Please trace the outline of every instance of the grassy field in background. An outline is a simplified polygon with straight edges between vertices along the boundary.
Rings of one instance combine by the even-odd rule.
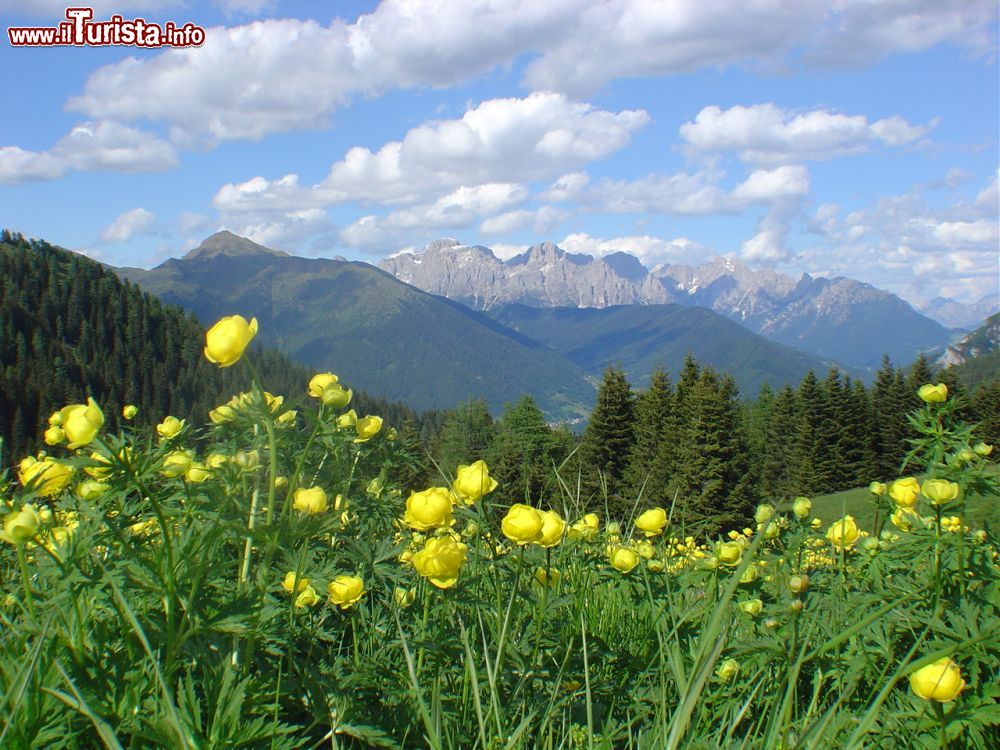
[[[837,520],[846,514],[852,515],[860,526],[867,530],[871,529],[875,507],[873,497],[866,486],[837,492],[812,498],[813,504],[813,514],[827,524]],[[967,524],[974,528],[981,528],[987,523],[995,530],[1000,524],[1000,506],[995,498],[985,498],[977,497],[969,501],[967,511]],[[992,464],[989,468],[989,473],[995,477],[1000,477],[1000,464]]]

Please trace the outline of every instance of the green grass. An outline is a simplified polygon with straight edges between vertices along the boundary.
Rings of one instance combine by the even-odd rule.
[[[836,492],[812,498],[813,506],[813,515],[821,519],[826,525],[848,514],[853,516],[862,528],[869,529],[872,525],[875,506],[872,495],[867,486]],[[1000,506],[995,498],[976,497],[969,502],[966,510],[967,524],[974,528],[983,528],[987,523],[995,531],[1000,525]],[[990,464],[987,470],[992,477],[1000,478],[1000,464]]]

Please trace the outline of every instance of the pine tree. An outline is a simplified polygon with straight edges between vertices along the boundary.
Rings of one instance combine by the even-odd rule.
[[[619,492],[630,452],[634,441],[634,396],[622,370],[610,366],[605,369],[603,379],[598,390],[596,404],[583,437],[579,453],[582,475],[586,497],[581,499],[590,507],[603,510],[606,490],[609,511],[616,517],[623,517],[629,510]]]
[[[674,410],[675,405],[672,385],[668,376],[662,369],[656,369],[652,375],[649,388],[638,395],[635,407],[635,441],[630,452],[623,480],[623,496],[636,501],[640,496],[650,503],[662,504],[666,502],[667,486],[676,461]]]
[[[508,405],[496,426],[496,434],[489,451],[489,464],[492,476],[501,484],[491,499],[505,505],[516,502],[536,504],[552,489],[555,481],[554,468],[563,459],[556,452],[557,444],[550,428],[532,396],[526,394],[515,406]]]
[[[886,354],[877,373],[872,393],[872,410],[876,436],[875,455],[873,463],[874,474],[873,479],[884,481],[895,478],[906,450],[906,437],[908,433],[908,426],[905,419],[908,401],[902,375],[895,370],[888,356]]]
[[[469,464],[476,460],[485,459],[495,433],[493,421],[484,399],[471,399],[448,413],[441,431],[440,440],[436,453],[440,469],[448,477],[454,477],[457,467],[461,464]]]
[[[791,458],[796,446],[795,439],[798,420],[795,391],[789,386],[785,386],[778,394],[774,401],[768,420],[761,474],[761,489],[764,496],[774,499],[788,498],[796,494],[793,487],[790,469]]]
[[[827,488],[820,483],[818,468],[818,453],[823,448],[817,436],[823,409],[823,399],[820,387],[815,375],[811,370],[802,380],[796,394],[796,425],[792,434],[793,446],[790,456],[790,468],[789,472],[791,489],[796,494],[810,495]]]

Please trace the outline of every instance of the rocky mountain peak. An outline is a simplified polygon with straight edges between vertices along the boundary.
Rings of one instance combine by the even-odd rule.
[[[213,258],[222,255],[232,257],[254,255],[264,255],[288,257],[288,253],[271,249],[228,231],[224,230],[216,233],[207,238],[197,247],[188,252],[182,259],[188,260]]]

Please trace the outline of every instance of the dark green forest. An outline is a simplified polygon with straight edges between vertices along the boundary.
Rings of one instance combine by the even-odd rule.
[[[655,371],[646,390],[636,391],[618,368],[607,368],[584,434],[549,424],[530,394],[493,416],[483,400],[471,400],[449,411],[423,412],[360,393],[351,404],[360,414],[379,414],[396,429],[415,460],[403,482],[413,489],[440,483],[460,465],[483,457],[501,486],[496,495],[498,502],[543,501],[558,507],[571,498],[570,514],[593,510],[623,519],[636,507],[674,506],[676,519],[693,529],[716,529],[745,523],[758,501],[824,493],[895,478],[913,435],[905,414],[920,405],[915,390],[926,381],[944,382],[963,401],[963,418],[980,423],[978,439],[1000,444],[1000,379],[970,367],[933,372],[925,358],[900,368],[885,358],[870,388],[833,368],[822,378],[810,371],[797,386],[774,391],[766,386],[751,400],[740,394],[732,378],[688,357],[677,374]],[[193,316],[154,298],[91,259],[5,231],[0,236],[0,431],[4,467],[44,447],[40,439],[50,412],[92,396],[103,406],[110,431],[118,429],[123,404],[139,405],[138,425],[154,425],[170,414],[204,425],[208,411],[250,385],[243,367],[218,369],[203,358],[204,329]],[[305,399],[305,388],[312,371],[276,353],[257,349],[252,355],[264,384],[293,408]]]

